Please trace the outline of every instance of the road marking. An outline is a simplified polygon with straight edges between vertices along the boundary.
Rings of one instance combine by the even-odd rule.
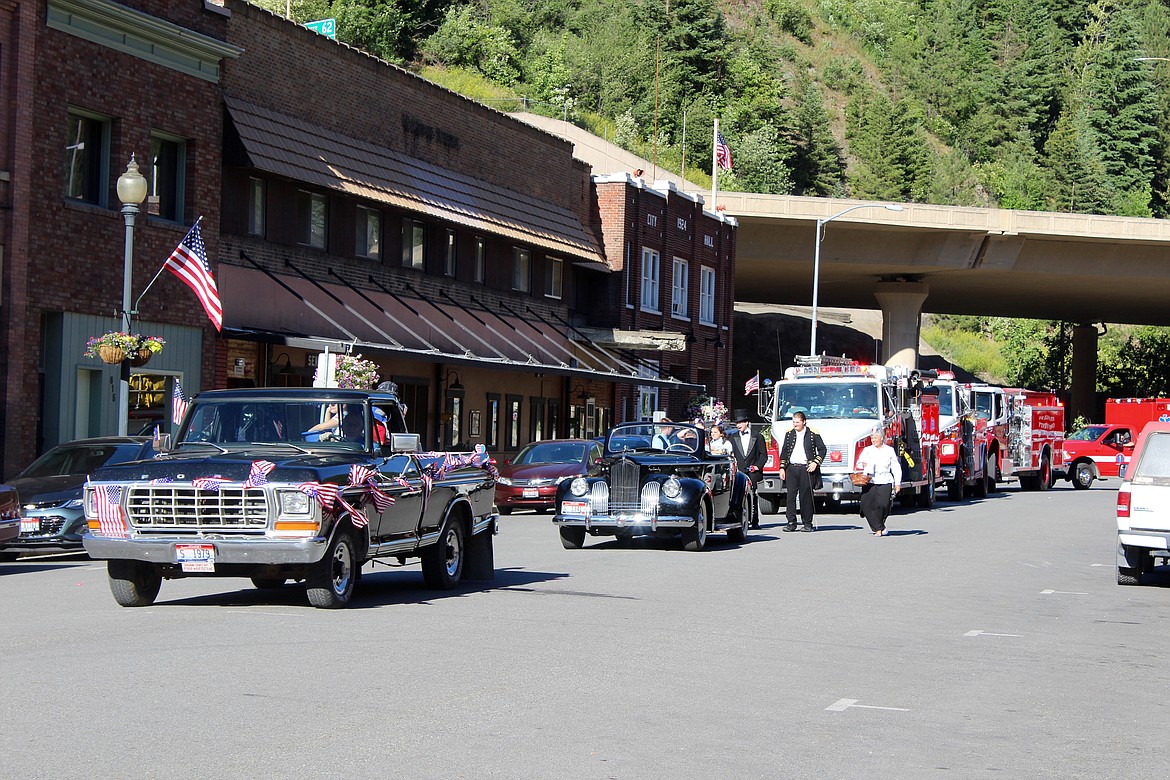
[[[826,708],[826,711],[842,712],[849,708],[860,708],[895,711],[910,711],[906,708],[890,707],[857,704],[858,700],[850,699],[841,699]]]
[[[1047,589],[1040,591],[1042,595],[1060,594],[1067,595],[1089,595],[1088,593],[1082,592],[1070,592]]]
[[[981,636],[979,635],[987,636],[1010,637],[1019,637],[1022,635],[988,632],[980,630],[972,630],[965,633],[963,636],[968,637]]]

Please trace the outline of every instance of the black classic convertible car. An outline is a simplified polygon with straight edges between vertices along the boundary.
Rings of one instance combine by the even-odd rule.
[[[704,431],[691,425],[664,423],[632,423],[615,426],[605,437],[605,448],[599,476],[580,477],[563,482],[557,490],[554,520],[565,549],[580,549],[587,535],[616,537],[620,539],[646,535],[680,537],[687,550],[703,550],[711,532],[725,532],[732,543],[744,543],[753,511],[751,493],[746,475],[737,472],[731,456],[711,454],[707,449]]]

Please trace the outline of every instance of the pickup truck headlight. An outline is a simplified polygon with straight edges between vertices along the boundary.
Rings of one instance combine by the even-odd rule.
[[[497,478],[497,482],[502,485],[509,486],[513,484],[512,478],[501,476]]]
[[[307,494],[300,491],[284,491],[280,493],[280,505],[282,514],[303,515],[309,514],[311,509],[310,497]]]
[[[575,496],[581,497],[587,494],[589,487],[588,482],[583,478],[578,477],[574,479],[570,486],[570,492]]]
[[[678,497],[681,493],[681,482],[674,476],[672,476],[662,484],[662,494],[667,497],[673,499]]]

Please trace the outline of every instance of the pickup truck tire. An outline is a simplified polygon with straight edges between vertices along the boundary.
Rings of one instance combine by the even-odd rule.
[[[356,579],[356,571],[353,541],[351,535],[344,531],[338,531],[330,544],[324,557],[310,568],[306,581],[306,592],[311,605],[318,608],[333,609],[346,606],[352,596]]]
[[[757,494],[757,510],[760,515],[768,514],[769,515],[776,513],[778,506],[778,502],[770,495]]]
[[[284,578],[270,578],[252,577],[251,580],[255,588],[263,590],[277,589],[283,587],[288,579]]]
[[[1081,461],[1073,465],[1070,476],[1070,479],[1075,489],[1082,490],[1089,489],[1095,479],[1094,470],[1090,463]]]
[[[586,530],[582,527],[571,527],[562,526],[558,528],[562,546],[566,549],[574,550],[579,549],[583,546],[586,534]]]
[[[471,580],[494,580],[495,569],[494,564],[494,536],[492,527],[470,537],[467,546],[467,557],[465,567],[465,578]]]
[[[454,517],[449,517],[443,527],[437,543],[426,548],[421,557],[422,571],[426,585],[431,588],[447,590],[457,587],[462,578],[467,554],[464,522]]]
[[[707,504],[701,500],[694,527],[685,529],[683,533],[684,543],[684,548],[688,551],[696,552],[704,549],[706,545],[709,514]]]
[[[109,585],[116,602],[123,607],[138,607],[149,606],[153,604],[160,590],[162,577],[157,568],[150,564],[140,561],[111,559],[107,564]]]

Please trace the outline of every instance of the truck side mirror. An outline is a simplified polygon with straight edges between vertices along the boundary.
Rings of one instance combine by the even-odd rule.
[[[388,449],[393,453],[412,453],[421,451],[421,438],[419,434],[405,433],[391,433]]]

